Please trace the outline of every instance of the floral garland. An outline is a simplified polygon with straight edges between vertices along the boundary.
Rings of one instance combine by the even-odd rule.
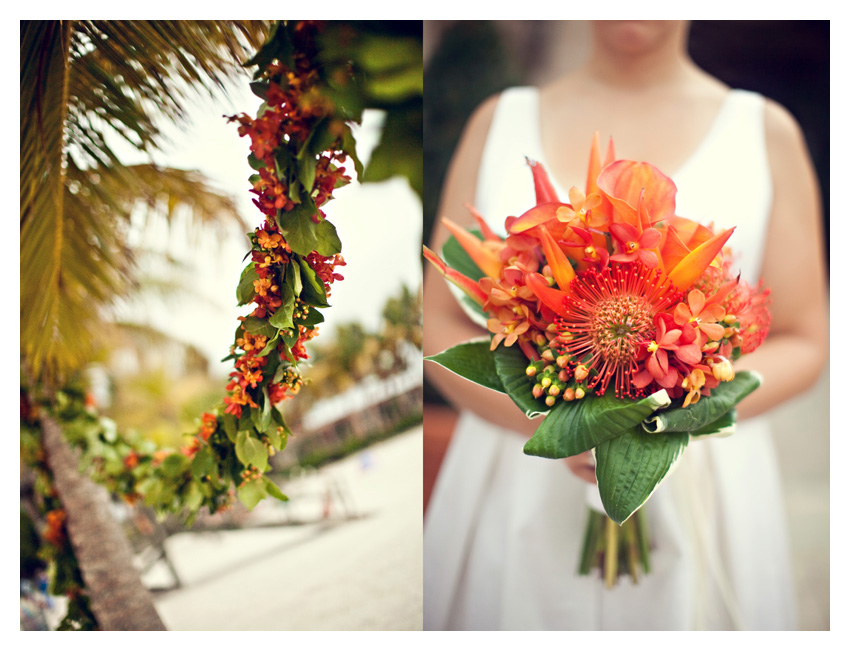
[[[336,268],[345,265],[337,232],[322,210],[336,189],[351,182],[340,163],[351,158],[358,176],[362,172],[349,122],[359,122],[362,108],[350,100],[363,93],[348,62],[323,60],[319,41],[325,26],[320,22],[277,23],[264,46],[246,66],[259,66],[250,88],[264,101],[254,119],[244,113],[227,119],[238,123],[239,134],[251,138],[249,162],[257,173],[250,178],[255,203],[265,219],[249,236],[251,258],[241,275],[236,292],[239,305],[255,305],[252,313],[240,319],[228,357],[234,361],[223,403],[204,415],[189,444],[177,451],[161,449],[141,437],[118,433],[113,422],[98,415],[91,397],[81,387],[72,384],[46,398],[22,381],[22,457],[36,471],[39,509],[45,521],[39,555],[52,563],[52,593],[70,596],[68,628],[95,628],[65,524],[66,515],[55,491],[38,434],[42,413],[56,419],[70,443],[81,452],[81,464],[93,479],[131,504],[142,502],[160,514],[180,513],[190,525],[204,506],[213,514],[231,507],[236,497],[249,509],[267,496],[288,499],[268,476],[270,456],[284,448],[290,433],[276,404],[299,393],[303,381],[297,365],[308,357],[304,345],[316,336],[334,281],[343,279]]]

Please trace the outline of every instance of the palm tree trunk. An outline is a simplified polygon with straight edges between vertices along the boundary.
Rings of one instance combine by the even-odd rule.
[[[150,593],[143,585],[133,562],[133,553],[129,543],[120,526],[110,513],[108,495],[106,490],[78,472],[78,454],[65,440],[57,423],[48,417],[42,417],[43,443],[55,486],[67,515],[67,530],[86,586],[91,608],[101,630],[129,631],[142,630],[166,630],[154,606]]]

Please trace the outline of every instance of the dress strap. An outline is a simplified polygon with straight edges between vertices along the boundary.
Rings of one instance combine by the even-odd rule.
[[[493,229],[504,234],[504,221],[507,216],[517,216],[533,205],[534,197],[531,173],[525,161],[526,157],[538,160],[542,159],[539,118],[539,92],[535,87],[515,87],[503,91],[499,98],[483,151],[477,181],[475,205]],[[496,214],[496,206],[501,212],[506,208],[511,212]]]
[[[712,223],[718,228],[737,228],[729,244],[735,252],[746,252],[746,257],[740,259],[742,275],[749,282],[757,282],[760,271],[763,245],[772,204],[773,190],[766,145],[765,124],[765,98],[757,93],[741,90],[732,90],[709,135],[688,162],[673,178],[677,188],[676,213],[704,224]]]

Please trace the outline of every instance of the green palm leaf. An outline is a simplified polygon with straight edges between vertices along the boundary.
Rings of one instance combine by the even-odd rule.
[[[144,153],[154,150],[162,140],[156,121],[181,119],[185,100],[194,88],[220,89],[228,78],[244,73],[239,65],[263,38],[267,25],[259,21],[22,21],[21,26],[21,250],[21,353],[30,374],[43,380],[55,379],[86,362],[111,301],[129,288],[132,277],[132,256],[124,241],[129,214],[140,202],[170,217],[182,208],[190,212],[195,221],[218,224],[237,218],[234,203],[209,188],[199,174],[146,166],[125,167],[110,145],[118,136]]]

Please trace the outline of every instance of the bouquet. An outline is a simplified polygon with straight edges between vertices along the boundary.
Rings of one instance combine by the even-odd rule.
[[[708,436],[734,433],[736,404],[761,384],[756,372],[736,372],[731,362],[761,345],[770,325],[769,290],[744,283],[733,269],[733,257],[726,244],[735,229],[719,230],[675,215],[675,184],[651,164],[615,158],[612,142],[603,161],[596,135],[593,142],[585,191],[571,187],[568,204],[560,201],[542,165],[530,160],[537,204],[518,217],[506,217],[504,238],[491,231],[481,215],[471,210],[480,230],[467,231],[443,219],[452,235],[442,250],[442,258],[425,247],[424,255],[455,287],[466,313],[487,327],[491,338],[463,343],[427,359],[485,387],[507,394],[529,418],[545,416],[524,447],[525,454],[558,459],[593,451],[600,509],[591,508],[578,570],[585,575],[598,566],[610,587],[626,572],[637,582],[640,571],[650,572],[648,531],[641,507],[672,470],[690,442]]]

